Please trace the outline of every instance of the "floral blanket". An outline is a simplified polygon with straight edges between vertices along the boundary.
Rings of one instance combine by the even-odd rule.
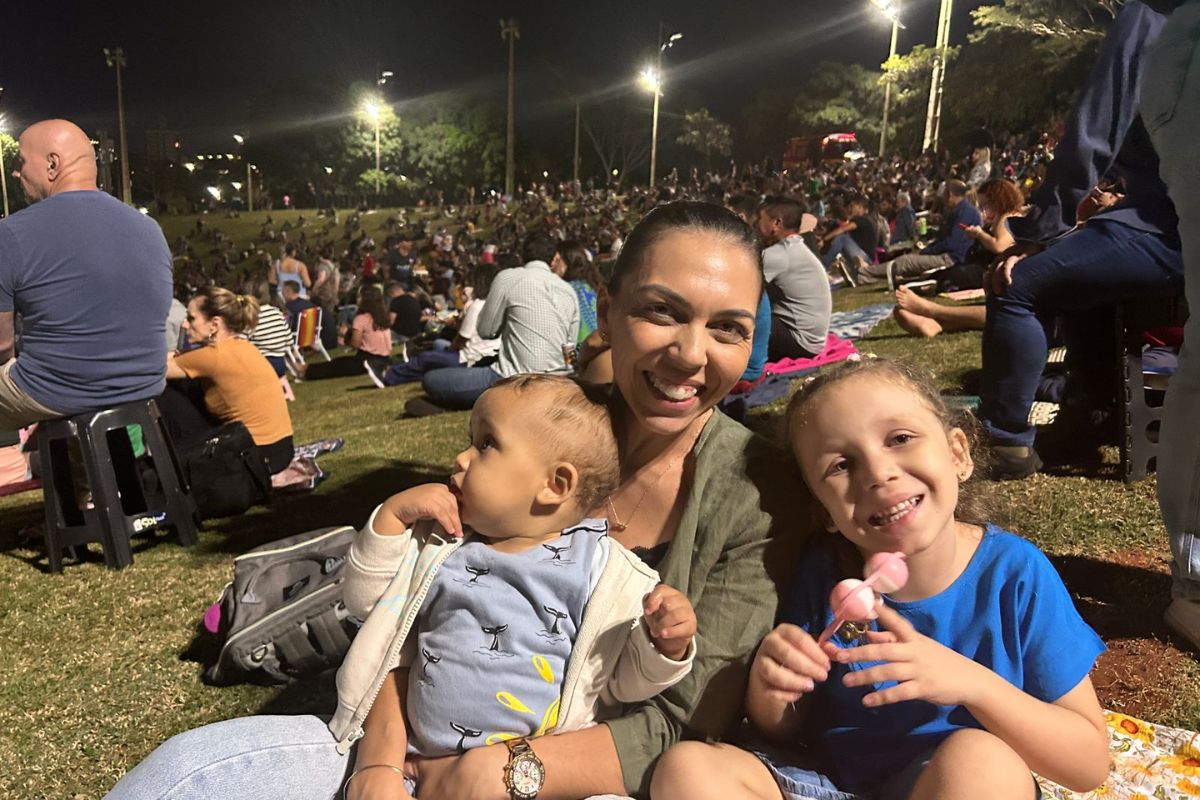
[[[1157,725],[1111,711],[1106,711],[1113,762],[1109,780],[1095,791],[1081,794],[1069,791],[1039,777],[1038,781],[1047,800],[1177,800],[1200,797],[1200,733]]]

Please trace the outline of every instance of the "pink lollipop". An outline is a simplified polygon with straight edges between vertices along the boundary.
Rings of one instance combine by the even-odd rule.
[[[846,579],[838,583],[831,592],[830,605],[834,610],[834,619],[818,638],[818,643],[826,642],[847,620],[867,620],[876,618],[877,590],[883,594],[899,590],[907,582],[908,572],[904,554],[897,552],[876,553],[864,565],[866,580]]]

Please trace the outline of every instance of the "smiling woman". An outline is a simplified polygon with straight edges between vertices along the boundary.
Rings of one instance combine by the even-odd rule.
[[[741,721],[743,690],[752,652],[774,622],[780,584],[792,567],[808,519],[797,472],[780,450],[713,409],[746,369],[762,285],[758,239],[746,224],[721,207],[703,203],[674,203],[652,210],[632,232],[614,268],[607,304],[600,310],[599,327],[609,343],[613,374],[610,405],[619,453],[620,485],[591,515],[610,519],[610,535],[658,571],[661,581],[687,595],[698,620],[697,648],[690,675],[650,700],[621,706],[592,727],[531,739],[528,749],[545,766],[540,800],[572,800],[604,793],[648,796],[653,763],[675,740],[721,738]],[[174,737],[129,774],[111,794],[111,798],[209,797],[211,786],[236,787],[241,794],[277,795],[290,774],[305,778],[287,785],[289,797],[327,800],[340,790],[353,765],[371,771],[351,784],[348,797],[405,796],[401,765],[415,778],[422,796],[503,800],[505,768],[521,757],[502,744],[475,747],[460,755],[425,760],[409,756],[386,735],[399,722],[400,704],[376,700],[370,710],[371,737],[359,725],[339,725],[331,732],[318,717],[256,717],[219,723]],[[380,698],[396,697],[400,684],[386,680]]]

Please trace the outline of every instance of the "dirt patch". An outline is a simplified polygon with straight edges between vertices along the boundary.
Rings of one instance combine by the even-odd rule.
[[[1160,556],[1135,549],[1122,549],[1106,554],[1103,559],[1081,556],[1059,556],[1051,558],[1075,600],[1081,614],[1105,641],[1109,649],[1100,656],[1091,676],[1103,707],[1151,721],[1161,719],[1178,706],[1180,694],[1191,684],[1187,668],[1194,655],[1174,645],[1161,617],[1170,599],[1170,575],[1168,563]]]

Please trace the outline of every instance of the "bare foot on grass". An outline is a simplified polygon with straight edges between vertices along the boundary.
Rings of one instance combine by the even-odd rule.
[[[902,329],[914,336],[926,338],[937,336],[943,330],[941,325],[936,321],[928,317],[897,307],[892,314]]]
[[[896,305],[901,309],[925,317],[930,317],[937,304],[919,295],[907,287],[902,285],[895,290]]]

